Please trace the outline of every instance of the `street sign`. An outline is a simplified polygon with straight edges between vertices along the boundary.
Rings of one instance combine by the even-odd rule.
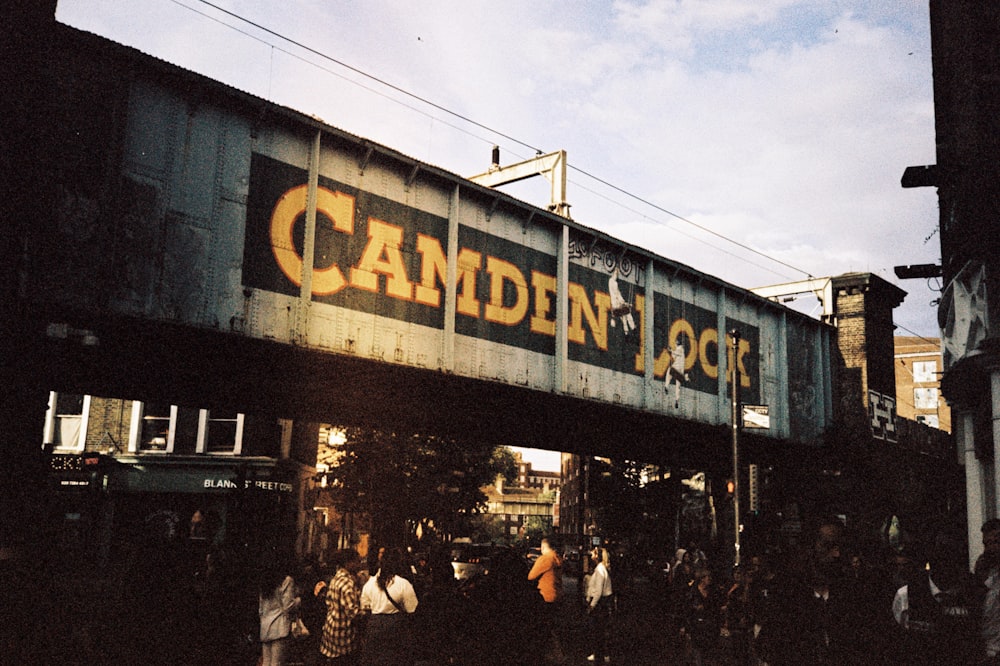
[[[743,428],[768,429],[770,424],[769,419],[768,406],[764,405],[743,405],[742,411],[743,413]]]

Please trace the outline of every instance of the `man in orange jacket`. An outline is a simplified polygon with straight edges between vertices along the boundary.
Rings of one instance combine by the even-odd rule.
[[[532,581],[537,580],[537,586],[539,591],[546,603],[552,603],[558,600],[561,593],[562,583],[562,560],[558,553],[552,548],[548,538],[543,538],[540,545],[541,554],[535,561],[528,575],[528,579]]]
[[[562,559],[552,546],[549,538],[543,538],[540,545],[541,555],[537,558],[528,574],[528,580],[533,581],[537,580],[537,587],[544,601],[543,628],[551,638],[551,647],[546,659],[552,663],[564,663],[565,659],[558,636],[555,630],[555,623],[557,611],[557,603],[562,593]]]

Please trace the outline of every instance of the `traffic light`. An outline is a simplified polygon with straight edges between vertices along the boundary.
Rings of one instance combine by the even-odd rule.
[[[735,482],[730,478],[727,482],[727,493],[730,497],[733,496],[735,489]]]
[[[759,513],[760,509],[759,486],[759,480],[758,465],[752,463],[749,467],[748,492],[749,498],[749,509],[754,514]]]

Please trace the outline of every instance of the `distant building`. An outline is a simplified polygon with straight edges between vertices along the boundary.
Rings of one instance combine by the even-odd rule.
[[[507,486],[501,475],[494,486],[483,487],[483,491],[487,496],[487,513],[502,521],[503,533],[508,540],[514,540],[522,536],[531,519],[538,520],[548,528],[552,528],[556,521],[557,510],[559,505],[559,491],[555,489],[547,489],[527,488],[515,486]]]
[[[529,488],[554,490],[558,490],[561,486],[561,473],[557,471],[541,471],[532,469],[532,463],[524,461],[520,452],[515,451],[514,456],[517,462],[517,485],[521,488]]]
[[[581,456],[563,452],[561,456],[561,474],[563,482],[559,511],[560,521],[559,528],[564,540],[569,544],[579,547],[584,544],[585,535],[587,535],[590,516],[586,513],[586,479],[585,458]]]
[[[940,392],[940,379],[943,369],[943,359],[939,338],[896,336],[894,340],[895,346],[895,367],[897,406],[897,415],[951,433],[951,418],[950,409]]]

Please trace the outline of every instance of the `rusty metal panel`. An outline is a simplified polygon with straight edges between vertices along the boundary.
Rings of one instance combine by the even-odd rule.
[[[829,336],[822,324],[680,264],[392,152],[303,120],[301,128],[198,101],[140,79],[132,90],[122,166],[122,206],[115,243],[117,282],[111,306],[124,314],[172,320],[384,363],[424,368],[634,408],[714,425],[729,421],[727,373],[734,363],[741,369],[743,403],[770,405],[771,436],[808,442],[830,421]],[[734,328],[741,332],[741,347],[733,358],[725,334]],[[565,322],[557,322],[560,301],[566,302]],[[314,165],[310,155],[318,134],[320,148]],[[564,229],[568,229],[569,250],[562,256]],[[315,206],[315,224],[307,229],[310,207]],[[313,256],[304,256],[308,236]]]

